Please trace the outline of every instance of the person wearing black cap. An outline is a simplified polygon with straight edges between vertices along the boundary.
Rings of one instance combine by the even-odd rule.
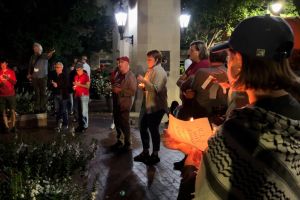
[[[117,142],[111,147],[114,149],[130,150],[131,146],[130,129],[129,116],[135,94],[137,87],[137,81],[135,76],[130,69],[129,63],[129,59],[126,55],[117,59],[118,63],[118,72],[116,76],[112,85],[113,105],[113,114],[114,122],[116,127],[117,135]],[[124,143],[120,140],[123,133],[124,139]]]
[[[173,139],[166,130],[164,140],[166,146],[173,149],[178,149],[188,154],[185,167],[191,167],[198,170],[195,187],[194,199],[300,199],[300,159],[300,104],[285,90],[294,88],[299,85],[299,78],[291,70],[287,59],[290,55],[293,47],[294,36],[290,27],[282,18],[267,16],[258,16],[244,19],[234,30],[228,42],[212,48],[212,52],[221,51],[227,49],[228,53],[227,65],[232,87],[238,90],[247,92],[251,104],[241,109],[236,109],[232,111],[230,116],[215,134],[208,142],[208,146],[201,160],[198,150]]]
[[[4,127],[4,132],[7,133],[10,131],[12,132],[16,132],[16,128],[15,126],[16,120],[16,116],[15,112],[16,108],[16,102],[15,91],[14,87],[16,83],[16,79],[15,72],[12,70],[8,68],[8,63],[6,59],[4,58],[0,58],[0,113],[1,113],[3,117]],[[6,112],[8,108],[11,113],[12,125],[11,131],[9,128],[7,113]]]

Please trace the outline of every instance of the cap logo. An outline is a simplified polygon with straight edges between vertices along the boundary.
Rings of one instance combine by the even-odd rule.
[[[265,49],[257,49],[256,52],[256,56],[259,57],[264,57],[265,55]]]

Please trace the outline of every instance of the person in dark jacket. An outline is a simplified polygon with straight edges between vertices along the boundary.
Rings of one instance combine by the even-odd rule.
[[[116,74],[112,85],[113,101],[113,116],[116,129],[117,133],[117,142],[113,146],[113,148],[118,148],[118,149],[122,148],[124,150],[130,150],[131,146],[130,130],[129,115],[133,102],[133,101],[137,87],[137,81],[135,76],[130,69],[129,63],[129,59],[126,55],[117,59],[118,63],[118,70]],[[121,137],[123,134],[124,142],[122,142]]]
[[[43,49],[41,45],[39,43],[35,43],[34,42],[33,47],[34,54],[31,56],[28,69],[28,73],[27,77],[32,83],[34,89],[35,95],[35,112],[37,113],[41,113],[46,111],[47,98],[46,95],[47,80],[48,72],[48,61],[52,56],[55,51],[56,50],[53,50],[48,53],[43,53]]]
[[[68,114],[67,107],[69,98],[68,83],[68,79],[66,73],[63,73],[63,65],[60,61],[55,64],[55,72],[56,72],[50,81],[51,82],[51,86],[54,97],[55,106],[55,110],[57,126],[57,131],[59,132],[62,130],[67,130],[68,128]]]

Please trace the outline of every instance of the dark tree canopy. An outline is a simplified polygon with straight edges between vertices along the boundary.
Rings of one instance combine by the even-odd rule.
[[[64,59],[84,53],[88,54],[93,51],[106,50],[110,50],[112,45],[112,26],[111,17],[105,16],[105,7],[96,7],[96,0],[28,0],[24,1],[14,0],[0,0],[0,7],[1,12],[0,23],[0,53],[19,63],[23,63],[28,61],[29,57],[32,53],[32,45],[35,41],[41,43],[45,51],[55,48],[57,53],[55,55],[57,59]]]
[[[200,39],[206,41],[210,47],[214,43],[226,39],[230,35],[232,30],[239,22],[248,17],[258,15],[262,15],[267,14],[267,9],[271,1],[267,0],[181,0],[182,7],[189,11],[191,15],[191,20],[183,41],[182,39],[181,44],[183,46],[187,46],[191,41]],[[282,15],[283,17],[288,16],[292,16],[299,15],[299,0],[286,0],[285,2],[284,9]]]

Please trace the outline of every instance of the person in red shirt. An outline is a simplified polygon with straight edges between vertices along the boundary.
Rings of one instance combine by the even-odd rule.
[[[8,133],[9,131],[14,132],[16,132],[15,124],[16,120],[16,116],[15,112],[16,108],[16,101],[14,85],[16,84],[16,79],[15,72],[12,70],[8,68],[8,63],[6,59],[2,58],[0,60],[0,67],[1,65],[0,74],[0,112],[2,113],[4,125],[4,132]],[[10,131],[9,129],[8,119],[6,111],[8,108],[11,113],[12,123],[12,127]]]
[[[77,111],[78,116],[77,117],[79,125],[75,130],[75,132],[82,133],[84,133],[88,127],[88,109],[89,97],[90,79],[87,73],[84,72],[82,63],[77,63],[76,68],[77,75],[75,75],[73,84],[74,94],[74,107]]]

